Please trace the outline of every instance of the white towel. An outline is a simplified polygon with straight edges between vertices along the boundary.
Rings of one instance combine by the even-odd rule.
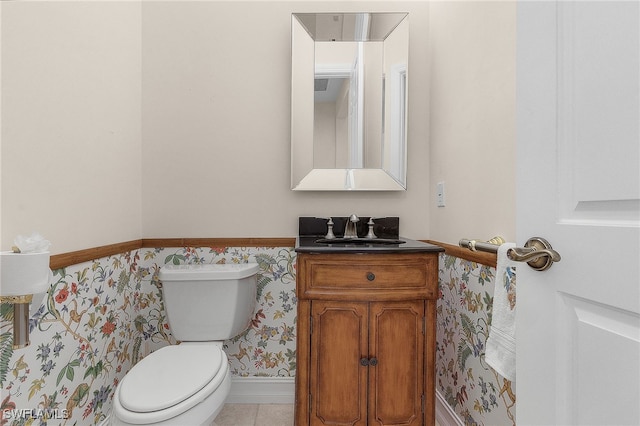
[[[498,248],[495,281],[495,288],[493,298],[492,321],[489,332],[489,336],[486,343],[485,360],[496,372],[506,379],[515,382],[516,365],[515,322],[516,308],[515,263],[506,256],[509,248],[515,247],[515,243],[505,243]]]

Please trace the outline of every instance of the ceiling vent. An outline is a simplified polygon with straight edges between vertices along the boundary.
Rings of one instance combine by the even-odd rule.
[[[327,78],[318,78],[320,79],[315,79],[314,87],[314,91],[317,92],[324,92],[326,91],[328,87],[329,79]]]

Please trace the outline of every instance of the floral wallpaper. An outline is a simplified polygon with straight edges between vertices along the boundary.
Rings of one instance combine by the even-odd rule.
[[[56,270],[50,290],[41,305],[32,307],[30,326],[31,345],[25,349],[12,350],[12,310],[10,305],[0,304],[0,374],[2,425],[97,425],[106,419],[117,384],[137,361],[163,346],[176,343],[171,335],[164,311],[157,273],[163,264],[257,262],[260,266],[258,278],[258,303],[248,331],[224,343],[232,372],[235,376],[295,376],[295,334],[296,312],[295,281],[295,253],[292,247],[221,247],[175,248],[140,249]],[[442,254],[440,261],[440,297],[438,302],[436,372],[438,390],[467,425],[515,425],[515,396],[511,385],[484,363],[484,347],[490,322],[495,269]],[[515,287],[515,271],[508,270],[511,285]]]
[[[247,331],[225,343],[232,374],[244,376],[295,376],[295,253],[292,248],[242,248],[238,247],[200,248],[141,249],[76,265],[55,271],[52,285],[41,306],[33,307],[29,326],[31,345],[24,349],[12,349],[12,328],[13,310],[9,304],[0,305],[0,347],[1,425],[92,425],[101,423],[110,411],[111,401],[117,384],[137,361],[163,346],[175,343],[166,320],[157,274],[161,266],[167,263],[182,264],[198,263],[257,262],[260,266],[258,277],[258,306]]]
[[[511,382],[499,376],[484,360],[485,343],[487,339],[491,322],[493,296],[496,270],[490,267],[444,254],[440,254],[439,297],[437,308],[436,369],[436,388],[466,425],[516,425],[516,396]],[[511,288],[515,290],[516,280],[515,268],[507,268],[507,279]]]

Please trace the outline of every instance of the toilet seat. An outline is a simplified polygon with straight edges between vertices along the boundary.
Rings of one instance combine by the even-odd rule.
[[[213,342],[189,342],[178,345],[166,346],[151,354],[135,365],[118,386],[114,398],[114,408],[116,416],[126,422],[134,424],[144,424],[160,422],[184,413],[202,401],[218,388],[228,371],[227,358],[219,345]]]

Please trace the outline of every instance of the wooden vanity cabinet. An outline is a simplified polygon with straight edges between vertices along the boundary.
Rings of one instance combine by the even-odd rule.
[[[433,425],[435,421],[434,359],[435,355],[435,311],[438,262],[437,253],[375,254],[331,254],[299,253],[297,260],[298,327],[297,332],[296,425]]]

